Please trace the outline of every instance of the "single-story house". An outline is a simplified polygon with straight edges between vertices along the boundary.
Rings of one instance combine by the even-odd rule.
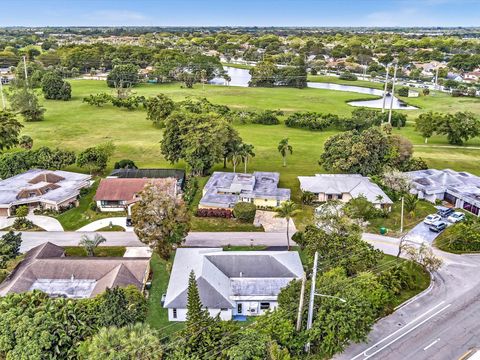
[[[316,195],[317,202],[324,202],[330,200],[338,200],[344,203],[348,202],[351,198],[356,198],[362,195],[376,207],[390,209],[393,202],[383,191],[378,185],[374,183],[367,177],[357,174],[317,174],[314,176],[299,176],[300,187],[303,192],[307,191]]]
[[[149,266],[150,258],[101,257],[65,257],[65,253],[62,247],[47,242],[28,251],[25,257],[0,286],[0,297],[12,293],[19,293],[36,290],[40,290],[53,297],[78,298],[91,298],[103,292],[108,288],[121,287],[132,285],[143,291],[150,272]]]
[[[203,196],[199,204],[199,208],[233,208],[237,202],[249,202],[254,204],[259,207],[278,207],[284,202],[290,200],[290,189],[278,188],[280,173],[272,172],[254,172],[253,174],[221,172],[214,172],[203,189]]]
[[[111,212],[127,211],[130,215],[131,206],[140,199],[139,195],[146,185],[151,184],[160,186],[171,193],[173,197],[177,195],[177,187],[175,178],[157,179],[135,178],[106,178],[101,180],[94,198],[95,202],[96,200],[97,207],[100,211]]]
[[[132,178],[155,179],[161,179],[172,178],[176,179],[177,185],[177,192],[180,193],[184,189],[186,178],[185,170],[179,169],[156,169],[150,168],[148,169],[117,169],[113,170],[107,178]]]
[[[0,181],[0,216],[12,216],[14,208],[22,205],[26,205],[31,209],[36,209],[41,208],[48,209],[59,210],[63,207],[76,206],[78,197],[81,189],[91,186],[91,175],[82,174],[58,170],[54,171],[39,169],[33,169],[23,173]]]
[[[463,74],[463,80],[464,82],[473,83],[480,82],[480,69],[479,71],[475,71],[469,72]]]
[[[411,192],[420,198],[434,203],[438,200],[446,201],[456,208],[464,209],[475,215],[480,216],[480,177],[471,174],[467,172],[459,172],[449,169],[440,170],[434,169],[428,169],[409,172],[404,173],[411,179]]]
[[[187,312],[187,299],[188,285],[190,272],[194,271],[201,300],[203,305],[212,316],[220,315],[221,319],[228,320],[260,315],[269,310],[275,309],[278,305],[277,298],[281,289],[285,287],[293,280],[302,278],[304,271],[298,252],[286,251],[232,251],[224,252],[222,248],[178,248],[176,253],[166,294],[164,305],[168,310],[169,321],[185,321]]]

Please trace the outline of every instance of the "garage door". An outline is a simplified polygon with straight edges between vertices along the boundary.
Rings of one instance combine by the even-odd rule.
[[[8,216],[8,209],[6,208],[0,208],[0,216]]]

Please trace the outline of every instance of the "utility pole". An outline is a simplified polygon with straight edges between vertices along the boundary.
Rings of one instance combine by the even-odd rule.
[[[394,71],[394,77],[392,83],[392,90],[390,102],[390,106],[388,119],[388,123],[391,125],[392,110],[393,106],[394,94],[396,78],[397,70],[397,64],[395,64]]]
[[[435,79],[434,89],[437,90],[438,84],[438,73],[439,69],[437,65]]]
[[[26,56],[23,56],[24,69],[25,79],[26,84],[28,81],[28,76],[26,64]]]
[[[402,196],[401,201],[401,218],[400,233],[403,233],[404,217],[404,196]]]
[[[296,330],[298,332],[300,332],[302,323],[302,318],[304,302],[304,298],[306,283],[306,275],[304,272],[302,279],[301,291],[300,296],[298,313],[297,317]]]
[[[1,77],[0,80],[0,91],[2,102],[2,107],[4,111],[6,109],[6,105],[3,91],[3,85]]]
[[[311,329],[313,321],[313,312],[315,293],[316,277],[317,273],[318,257],[318,252],[315,252],[314,259],[313,269],[311,283],[311,287],[309,303],[307,322],[307,330]],[[310,351],[310,343],[309,341],[306,345],[306,352],[309,353]]]
[[[383,98],[382,113],[386,112],[385,111],[386,97],[388,84],[389,70],[389,66],[387,65],[386,71],[386,75],[384,89]]]

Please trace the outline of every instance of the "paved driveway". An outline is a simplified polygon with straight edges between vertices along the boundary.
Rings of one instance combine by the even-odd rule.
[[[276,213],[272,211],[257,210],[256,215],[254,221],[254,225],[258,226],[262,225],[266,233],[267,232],[273,232],[286,233],[287,224],[285,219],[276,217]],[[292,219],[290,219],[290,223],[289,228],[290,234],[294,234],[296,232],[296,228],[294,223]]]
[[[429,230],[429,225],[424,224],[423,221],[417,225],[407,233],[407,239],[412,242],[419,243],[426,242],[432,244],[436,237],[440,236],[440,233],[434,232]],[[445,220],[449,227],[453,224]]]
[[[88,231],[96,231],[96,230],[104,228],[110,225],[110,224],[120,226],[124,228],[126,232],[133,232],[133,227],[126,227],[126,217],[109,217],[111,218],[100,219],[88,224],[81,228],[75,231],[81,231],[79,232]]]
[[[31,214],[26,217],[36,225],[47,231],[62,231],[64,230],[60,222],[54,218],[48,216],[36,215]],[[0,217],[0,229],[6,228],[12,226],[15,220],[15,217],[6,218],[8,217]]]

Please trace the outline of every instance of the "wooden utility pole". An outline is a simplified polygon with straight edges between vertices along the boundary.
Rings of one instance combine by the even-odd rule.
[[[301,291],[300,296],[298,312],[297,318],[296,329],[297,332],[300,332],[302,323],[302,319],[304,302],[304,298],[306,283],[306,275],[304,272],[302,279]]]

